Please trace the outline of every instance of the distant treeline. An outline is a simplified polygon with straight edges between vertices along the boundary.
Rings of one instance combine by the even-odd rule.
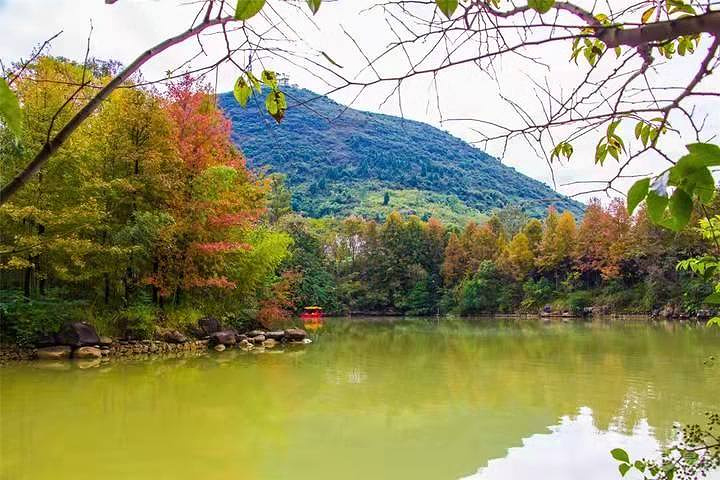
[[[530,219],[520,207],[500,209],[481,225],[471,222],[461,229],[444,225],[439,221],[391,213],[384,222],[362,219],[309,219],[292,212],[292,196],[281,176],[263,176],[247,170],[244,157],[231,142],[231,126],[209,88],[188,76],[169,85],[166,91],[121,87],[77,130],[38,175],[0,208],[0,332],[5,340],[28,342],[68,320],[89,320],[108,333],[150,337],[158,325],[185,325],[211,313],[227,324],[257,321],[268,323],[286,318],[306,305],[320,305],[331,313],[362,312],[425,314],[534,311],[551,302],[559,309],[578,310],[595,303],[617,309],[647,312],[671,302],[689,311],[698,309],[711,288],[700,280],[676,271],[677,260],[704,253],[707,245],[692,228],[675,234],[650,224],[643,211],[629,218],[622,202],[590,203],[579,225],[571,213],[549,210],[544,220]],[[90,91],[109,79],[115,64],[96,62],[88,67],[43,56],[20,71],[12,86],[21,101],[24,132],[19,140],[0,125],[0,178],[12,178],[42,145],[80,108]]]
[[[282,267],[298,274],[295,305],[320,304],[333,311],[391,312],[425,314],[451,312],[467,314],[526,311],[535,312],[549,304],[556,310],[580,313],[584,307],[603,306],[615,311],[649,313],[668,304],[691,313],[702,307],[702,301],[712,290],[711,285],[675,268],[678,260],[703,253],[708,250],[699,233],[690,228],[676,234],[651,223],[642,209],[633,217],[628,216],[623,200],[615,199],[606,206],[592,200],[579,224],[570,212],[559,213],[551,208],[543,220],[529,218],[518,208],[507,208],[498,212],[482,225],[470,222],[462,229],[444,227],[440,222],[391,214],[383,224],[352,217],[342,221],[304,219],[291,215],[280,221],[281,228],[294,238],[290,258]]]

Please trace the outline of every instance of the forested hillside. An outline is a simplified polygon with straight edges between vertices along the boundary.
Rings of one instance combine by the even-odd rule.
[[[293,205],[296,210],[315,217],[359,214],[369,218],[384,219],[392,209],[428,218],[432,215],[452,224],[513,204],[521,204],[526,212],[534,216],[544,215],[550,205],[580,215],[583,205],[559,194],[540,182],[523,175],[480,150],[445,132],[429,125],[392,116],[347,109],[331,100],[304,89],[283,86],[290,106],[285,117],[279,125],[259,106],[251,101],[247,109],[240,108],[230,92],[219,96],[219,103],[233,123],[233,138],[245,154],[251,167],[269,166],[270,171],[284,173],[293,192]]]

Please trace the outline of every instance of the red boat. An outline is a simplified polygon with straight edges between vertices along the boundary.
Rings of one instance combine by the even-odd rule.
[[[304,320],[307,319],[316,319],[324,317],[323,309],[318,306],[308,306],[304,307],[303,311],[300,315],[300,318]]]
[[[302,314],[301,312],[300,317],[303,321],[304,327],[308,330],[316,330],[322,327],[324,323],[323,317],[324,315],[322,308],[318,306],[309,306],[304,308]]]

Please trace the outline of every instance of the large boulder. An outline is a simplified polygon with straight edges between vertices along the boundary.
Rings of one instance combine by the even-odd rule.
[[[185,343],[188,341],[187,337],[177,330],[167,330],[162,333],[161,338],[164,342],[176,344],[180,344]]]
[[[209,336],[214,333],[221,331],[221,326],[220,321],[213,317],[204,317],[198,320],[198,325],[203,335]]]
[[[251,338],[250,337],[250,341],[256,344],[262,344],[266,339],[267,338],[263,335],[258,335]]]
[[[271,339],[277,341],[281,341],[284,337],[286,332],[282,331],[269,331],[264,334],[267,339]]]
[[[236,332],[232,330],[226,330],[224,331],[216,332],[210,335],[210,341],[211,345],[224,345],[226,346],[231,345],[235,345],[237,341],[236,338]]]
[[[262,335],[264,336],[266,333],[266,331],[257,329],[253,330],[252,330],[246,333],[247,337],[251,338],[256,337]]]
[[[70,358],[71,350],[70,346],[63,345],[54,346],[41,348],[37,350],[37,355],[38,359],[47,360],[57,360]]]
[[[78,359],[94,359],[102,357],[102,351],[97,348],[88,346],[84,346],[76,349],[73,353],[73,358]]]
[[[67,345],[73,347],[78,347],[96,345],[100,343],[100,339],[94,327],[86,322],[75,322],[71,323],[65,323],[60,330],[55,336],[56,343],[60,345]]]
[[[284,336],[287,340],[292,341],[302,341],[309,336],[306,331],[298,328],[289,328],[284,331]]]

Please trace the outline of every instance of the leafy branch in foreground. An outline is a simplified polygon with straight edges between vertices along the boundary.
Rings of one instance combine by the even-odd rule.
[[[618,469],[623,477],[630,471],[634,469],[641,473],[646,480],[694,479],[704,477],[710,472],[720,467],[720,439],[718,431],[720,424],[720,413],[707,413],[707,423],[705,427],[695,424],[682,427],[676,427],[678,436],[677,442],[664,450],[659,461],[642,459],[633,461],[625,450],[618,448],[611,450],[612,457],[619,462]]]
[[[715,305],[720,305],[720,281],[717,280],[720,275],[720,257],[710,254],[701,256],[688,258],[677,263],[677,270],[690,271],[707,281],[715,279],[714,292],[705,298],[704,303]],[[717,215],[712,217],[700,219],[698,230],[703,238],[714,243],[718,247],[718,228],[720,228],[720,216]],[[715,316],[708,321],[707,325],[709,326],[714,324],[720,326],[720,317]]]
[[[695,143],[687,146],[689,153],[678,160],[677,163],[653,179],[644,178],[635,182],[628,192],[628,210],[630,215],[642,201],[646,202],[650,218],[656,223],[678,232],[689,223],[693,208],[693,196],[702,205],[709,204],[715,193],[715,183],[709,167],[720,166],[720,147],[707,143]],[[673,187],[672,193],[668,188]]]

